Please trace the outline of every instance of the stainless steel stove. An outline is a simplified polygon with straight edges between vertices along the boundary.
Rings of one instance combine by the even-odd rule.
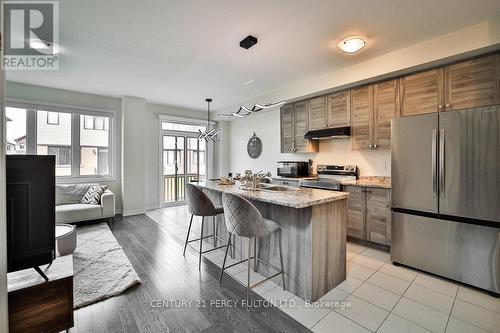
[[[341,191],[341,180],[357,180],[357,166],[353,165],[317,165],[317,173],[318,177],[317,180],[307,180],[301,181],[300,185],[301,187],[312,188],[336,191]]]

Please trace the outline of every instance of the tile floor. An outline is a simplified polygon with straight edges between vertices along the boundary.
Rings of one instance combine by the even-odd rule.
[[[304,301],[270,281],[259,286],[253,290],[265,299],[276,302],[284,300],[279,307],[283,311],[314,332],[331,332],[333,327],[337,332],[378,332],[389,333],[412,332],[450,332],[459,333],[488,332],[500,332],[500,300],[492,297],[488,294],[462,285],[409,269],[392,265],[388,253],[354,243],[347,243],[347,279],[338,286],[322,297],[321,301],[326,301],[329,306],[334,301],[351,306],[337,307],[306,307]],[[151,211],[146,214],[165,229],[181,240],[185,240],[189,219],[186,206],[180,206]],[[243,283],[246,279],[246,266],[238,265],[228,270],[233,277]],[[224,253],[220,250],[209,253],[205,256],[217,265],[221,265]],[[199,234],[199,223],[193,224],[192,233]],[[252,272],[251,280],[255,281],[264,277]],[[235,262],[229,259],[228,263]]]

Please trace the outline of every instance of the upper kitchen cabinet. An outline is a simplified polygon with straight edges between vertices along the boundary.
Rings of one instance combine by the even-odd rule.
[[[494,54],[492,55],[484,56],[446,66],[444,69],[445,95],[445,110],[453,110],[494,105],[500,103],[500,54]]]
[[[289,152],[293,152],[294,145],[293,144],[294,140],[293,125],[293,108],[292,104],[287,104],[289,105],[284,105],[281,109],[281,153]]]
[[[399,106],[399,98],[398,79],[378,83],[373,85],[374,112],[373,117],[373,149],[390,149],[391,145],[391,119],[399,116],[400,109]]]
[[[406,76],[401,78],[399,83],[400,87],[401,103],[401,116],[407,116],[431,113],[435,113],[443,109],[444,100],[443,81],[443,70],[440,68],[439,68]]]
[[[351,144],[352,150],[359,150],[372,149],[373,145],[372,143],[373,133],[373,85],[366,85],[361,87],[352,89],[351,92]]]
[[[314,99],[309,100],[309,130],[319,130],[328,127],[327,110],[327,102],[326,97],[322,96],[323,97],[312,98]]]
[[[317,140],[312,140],[304,139],[304,135],[307,133],[308,129],[309,112],[308,101],[302,101],[291,104],[284,105],[281,109],[281,153],[301,153],[316,152],[320,149]]]
[[[351,125],[351,99],[350,90],[338,92],[328,96],[328,116],[327,114],[328,122],[328,127],[332,128],[341,127],[346,127]]]
[[[351,142],[352,150],[383,149],[390,149],[391,143],[391,119],[399,116],[400,109],[399,94],[399,81],[396,79],[351,89]]]

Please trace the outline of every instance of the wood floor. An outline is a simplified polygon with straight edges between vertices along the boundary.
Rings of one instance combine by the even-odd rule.
[[[131,217],[117,218],[113,233],[142,280],[142,284],[129,290],[121,295],[75,311],[75,327],[69,332],[93,332],[97,333],[116,332],[309,332],[306,328],[283,312],[273,307],[259,307],[247,312],[246,308],[209,306],[213,301],[222,300],[240,301],[245,298],[245,290],[241,285],[230,278],[225,278],[223,287],[218,287],[218,277],[219,271],[209,260],[204,260],[200,273],[197,268],[197,254],[188,250],[185,259],[182,255],[183,243],[144,214]],[[189,304],[167,305],[167,301],[193,301]],[[253,293],[253,299],[262,299],[257,294]],[[196,306],[204,302],[206,307]]]

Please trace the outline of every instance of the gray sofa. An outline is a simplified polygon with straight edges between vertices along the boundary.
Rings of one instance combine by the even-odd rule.
[[[114,224],[115,208],[115,196],[109,189],[105,191],[101,197],[101,203],[98,205],[82,204],[80,201],[90,187],[96,184],[56,184],[56,223],[73,223],[101,219],[110,219]]]

